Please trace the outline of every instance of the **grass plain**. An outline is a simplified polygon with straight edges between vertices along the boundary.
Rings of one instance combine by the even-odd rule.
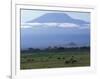
[[[54,51],[50,52],[52,51],[45,51],[47,50],[43,51],[33,52],[29,53],[31,52],[27,52],[25,53],[21,52],[20,64],[20,68],[23,69],[34,69],[49,68],[53,68],[68,67],[79,67],[90,66],[90,51],[86,49],[86,50],[81,49],[79,50],[72,50],[68,51],[64,50],[58,52]]]

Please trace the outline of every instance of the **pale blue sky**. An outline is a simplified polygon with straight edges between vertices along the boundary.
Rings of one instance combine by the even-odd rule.
[[[33,10],[27,10],[23,9],[25,10],[21,10],[21,23],[24,23],[30,20],[35,19],[40,16],[44,15],[43,14],[55,12],[53,11],[47,11]],[[71,12],[65,11],[67,12],[62,12],[60,13],[65,13],[69,15],[71,17],[77,19],[83,20],[89,22],[90,18],[90,13],[88,12]],[[56,12],[60,12],[61,11],[56,11]]]

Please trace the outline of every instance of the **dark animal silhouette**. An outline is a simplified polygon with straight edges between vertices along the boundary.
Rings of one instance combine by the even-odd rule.
[[[35,60],[33,59],[27,59],[28,62],[33,62]]]
[[[64,59],[65,59],[65,57],[61,58]]]
[[[71,63],[73,64],[77,62],[77,60],[72,60]]]
[[[66,59],[65,64],[69,64],[71,62],[67,60]]]
[[[61,59],[59,56],[57,59]]]
[[[77,62],[77,61],[73,55],[70,59],[65,61],[65,64],[71,64],[69,63],[73,64]]]

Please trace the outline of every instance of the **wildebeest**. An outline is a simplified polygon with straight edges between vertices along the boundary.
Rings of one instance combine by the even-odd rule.
[[[65,59],[65,57],[62,57],[62,59]]]
[[[71,61],[67,60],[66,59],[65,64],[69,64],[70,62]]]
[[[59,56],[57,59],[61,59]]]
[[[27,59],[28,62],[33,62],[35,60],[33,59]]]
[[[74,57],[73,55],[70,59],[65,61],[65,64],[69,64],[69,63],[73,64],[77,62],[77,61]]]
[[[72,60],[71,63],[73,64],[77,62],[77,60]]]

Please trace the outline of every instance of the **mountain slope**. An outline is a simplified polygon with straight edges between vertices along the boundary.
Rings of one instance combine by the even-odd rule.
[[[27,22],[28,23],[36,23],[34,22],[39,23],[73,23],[78,25],[89,24],[88,22],[82,20],[76,19],[75,19],[64,13],[47,13],[35,19],[33,19]]]

